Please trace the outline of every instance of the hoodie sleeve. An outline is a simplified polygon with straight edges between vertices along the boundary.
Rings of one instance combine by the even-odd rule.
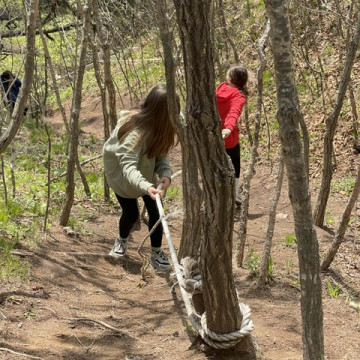
[[[242,110],[246,102],[246,99],[244,95],[239,91],[238,90],[230,100],[230,108],[224,122],[224,129],[230,129],[232,132],[236,126],[237,121],[240,116],[241,116]]]
[[[161,177],[166,177],[171,178],[172,172],[169,162],[168,157],[166,156],[160,156],[156,158],[155,165],[155,171],[161,179]]]

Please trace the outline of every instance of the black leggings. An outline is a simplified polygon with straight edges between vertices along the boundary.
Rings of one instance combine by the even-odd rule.
[[[137,202],[137,200],[133,198],[125,198],[118,196],[120,195],[115,194],[120,205],[122,209],[122,214],[119,221],[119,233],[121,238],[127,238],[133,226],[137,220],[139,216],[139,212]],[[153,227],[159,218],[159,212],[155,200],[151,199],[150,195],[145,195],[142,197],[145,204],[149,217],[149,230]],[[162,241],[163,230],[161,222],[150,236],[151,240],[151,247],[161,247]]]
[[[235,178],[239,178],[240,176],[240,146],[238,143],[236,146],[232,148],[226,149],[227,154],[229,155],[233,164],[235,171]]]

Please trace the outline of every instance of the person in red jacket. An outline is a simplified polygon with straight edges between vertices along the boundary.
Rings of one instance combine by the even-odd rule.
[[[222,131],[222,136],[224,140],[227,154],[229,155],[233,164],[235,172],[235,202],[237,206],[240,206],[239,186],[240,168],[240,157],[239,134],[239,130],[237,125],[243,109],[246,103],[246,99],[247,91],[246,86],[248,79],[248,73],[246,68],[242,65],[236,65],[229,68],[227,72],[226,79],[227,81],[220,84],[216,90],[216,98],[218,110],[221,119]]]

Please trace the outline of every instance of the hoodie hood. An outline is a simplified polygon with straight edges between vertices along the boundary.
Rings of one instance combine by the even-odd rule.
[[[216,91],[216,99],[218,103],[226,102],[239,93],[239,91],[237,88],[230,86],[225,82],[222,82],[218,87]]]

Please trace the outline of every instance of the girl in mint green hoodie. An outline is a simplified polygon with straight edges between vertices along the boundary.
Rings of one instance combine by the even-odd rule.
[[[175,145],[175,132],[169,117],[167,104],[166,89],[165,85],[157,85],[150,91],[139,111],[135,112],[123,111],[116,127],[103,147],[103,157],[105,174],[109,186],[113,189],[122,209],[122,213],[119,223],[119,236],[109,254],[113,256],[122,258],[126,253],[127,241],[131,230],[139,216],[139,212],[136,199],[141,196],[144,201],[149,217],[149,231],[160,217],[155,200],[156,193],[162,196],[163,192],[170,186],[172,173],[167,156],[168,151]],[[167,270],[171,268],[168,258],[161,249],[163,231],[161,223],[150,236],[152,250],[151,263],[156,268]],[[163,184],[162,190],[157,189],[155,184]]]

